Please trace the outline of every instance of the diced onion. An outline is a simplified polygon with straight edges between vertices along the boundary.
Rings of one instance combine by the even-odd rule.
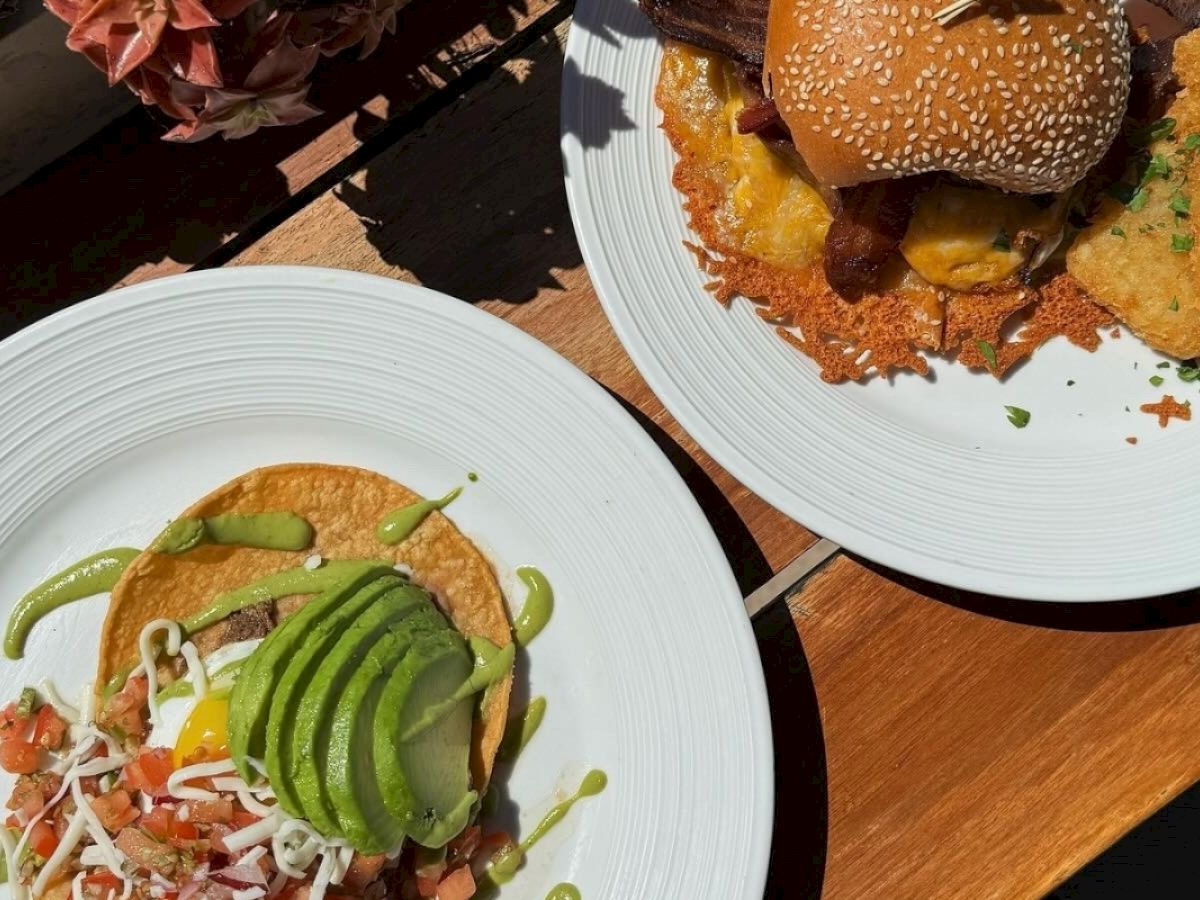
[[[250,888],[232,891],[232,900],[257,900],[267,894],[263,887],[256,886]]]

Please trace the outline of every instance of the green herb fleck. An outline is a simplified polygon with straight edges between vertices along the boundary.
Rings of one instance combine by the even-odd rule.
[[[997,250],[1004,252],[1009,252],[1012,248],[1011,240],[1005,229],[1002,227],[992,242],[992,247]]]
[[[1123,238],[1127,237],[1125,231],[1119,226],[1111,226],[1110,234]]]
[[[16,709],[16,716],[23,718],[28,718],[33,714],[37,701],[37,693],[35,689],[31,687],[24,687],[20,694]]]
[[[1144,185],[1156,177],[1164,179],[1169,178],[1171,171],[1171,167],[1164,154],[1154,154],[1144,172],[1141,183]]]
[[[1185,365],[1181,365],[1176,369],[1179,379],[1185,382],[1193,382],[1200,378],[1200,367]]]
[[[1156,368],[1161,369],[1165,369],[1170,367],[1171,363],[1168,361],[1163,361],[1156,365]]]
[[[982,340],[977,340],[977,346],[981,354],[988,364],[990,368],[995,369],[997,365],[997,357],[994,348],[989,342]]]
[[[1168,203],[1168,207],[1179,216],[1188,216],[1190,208],[1190,196],[1177,191],[1170,199]]]
[[[1080,42],[1071,40],[1066,42],[1068,47],[1077,55],[1082,55],[1085,46]]]
[[[1073,380],[1067,380],[1066,384],[1068,387],[1073,386],[1077,383]]]
[[[1158,387],[1162,385],[1164,381],[1162,377],[1158,375],[1154,375],[1149,378],[1149,383],[1154,386]]]
[[[1129,210],[1135,212],[1142,210],[1146,205],[1149,199],[1149,194],[1144,188],[1138,187],[1125,205]]]
[[[1173,312],[1179,311],[1179,304],[1177,298],[1173,297],[1168,306],[1168,309]]]
[[[1186,234],[1174,233],[1171,237],[1171,250],[1174,252],[1189,252],[1193,249],[1194,243],[1194,237]]]
[[[1200,148],[1200,134],[1196,133],[1192,133],[1187,136],[1184,143],[1185,150],[1190,151],[1194,151]]]
[[[1015,427],[1019,429],[1023,428],[1027,426],[1031,418],[1030,412],[1019,407],[1006,405],[1005,408],[1008,413],[1008,421]]]
[[[1170,117],[1160,119],[1132,132],[1129,136],[1130,143],[1136,146],[1148,146],[1156,141],[1170,136],[1174,131],[1177,122]]]

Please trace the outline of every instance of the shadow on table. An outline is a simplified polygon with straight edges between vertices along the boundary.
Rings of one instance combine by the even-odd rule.
[[[1200,591],[1189,591],[1149,599],[1109,602],[1036,602],[999,597],[947,587],[900,573],[860,557],[855,557],[860,564],[881,576],[943,603],[974,613],[1024,625],[1062,630],[1111,632],[1152,630],[1200,623]]]
[[[598,146],[613,129],[633,126],[624,115],[620,93],[567,68],[556,35],[544,35],[455,106],[444,111],[411,138],[373,159],[362,172],[338,186],[334,193],[360,219],[367,239],[387,265],[408,271],[425,286],[473,303],[490,299],[523,304],[545,289],[563,289],[554,272],[577,268],[583,261],[574,236],[563,180],[563,165],[559,145],[559,91],[587,92],[604,133],[589,129],[588,140]],[[437,140],[422,139],[432,129],[437,129]],[[473,160],[488,160],[486,165],[472,165]]]
[[[368,157],[380,148],[369,146],[332,171],[296,171],[294,175],[311,186],[296,193],[278,167],[326,131],[380,94],[395,117],[390,122],[368,115],[355,132],[363,140],[410,127],[450,101],[454,90],[431,93],[431,84],[484,78],[492,62],[467,70],[478,54],[455,50],[455,42],[473,28],[487,32],[495,41],[510,37],[529,8],[528,0],[416,0],[401,15],[399,33],[385,39],[376,54],[359,63],[352,52],[320,63],[310,98],[325,114],[296,127],[264,129],[250,138],[228,142],[218,138],[191,145],[169,144],[158,139],[165,129],[143,109],[136,109],[0,198],[0,218],[14,226],[0,246],[0,337],[80,299],[116,286],[140,268],[170,259],[185,266],[204,262],[234,234],[252,237],[344,177],[358,154]],[[306,163],[315,169],[330,165],[330,160],[312,159]],[[432,48],[444,49],[446,60],[433,59]]]
[[[754,627],[768,691],[775,748],[775,822],[766,897],[819,898],[822,889],[827,847],[828,808],[826,766],[823,733],[815,688],[797,629],[787,604],[779,601],[763,612]],[[695,460],[649,417],[610,391],[613,397],[636,419],[674,466],[699,503],[733,567],[743,596],[765,582],[771,575],[770,567],[750,532],[727,499]]]

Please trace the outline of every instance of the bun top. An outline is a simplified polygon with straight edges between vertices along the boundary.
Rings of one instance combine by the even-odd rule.
[[[1101,159],[1122,125],[1129,89],[1129,40],[1121,0],[982,0],[943,25],[937,19],[947,2],[868,0],[771,0],[764,67],[764,91],[774,99],[796,146],[816,178],[825,185],[841,186],[932,171],[950,172],[967,179],[1021,193],[1059,192],[1075,184]]]

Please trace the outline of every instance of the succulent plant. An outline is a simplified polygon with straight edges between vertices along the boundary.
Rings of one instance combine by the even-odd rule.
[[[376,50],[384,31],[394,32],[397,13],[409,0],[344,0],[335,3],[289,0],[44,0],[47,9],[70,26],[66,43],[107,74],[110,84],[124,82],[143,102],[180,121],[164,135],[166,140],[189,142],[220,134],[227,139],[243,137],[262,127],[294,124],[320,114],[307,100],[310,75],[320,55],[333,55],[357,44],[363,57]]]

